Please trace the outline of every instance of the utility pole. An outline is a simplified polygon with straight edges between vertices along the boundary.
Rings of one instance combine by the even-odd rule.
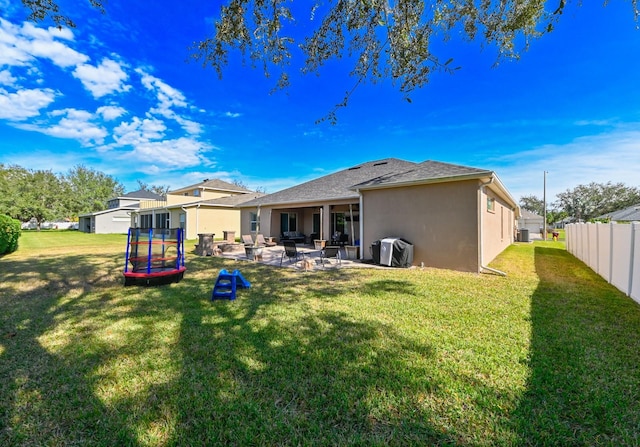
[[[546,241],[547,239],[547,217],[546,196],[546,177],[547,171],[544,171],[543,193],[543,240]]]

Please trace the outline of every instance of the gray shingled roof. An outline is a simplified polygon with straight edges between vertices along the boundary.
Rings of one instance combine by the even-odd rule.
[[[208,179],[199,183],[184,187],[182,187],[169,192],[172,193],[180,191],[197,189],[202,188],[219,190],[237,192],[250,193],[254,191],[238,186],[232,183],[228,182],[218,179]]]
[[[242,204],[242,206],[253,207],[260,205],[287,204],[354,198],[359,198],[358,193],[352,189],[354,185],[367,181],[373,178],[377,178],[391,174],[404,172],[416,166],[416,163],[392,158],[368,162],[291,187]]]
[[[612,219],[610,220],[614,221],[622,221],[627,222],[636,221],[640,221],[640,204],[638,204],[628,208],[610,213],[600,217]]]
[[[401,172],[390,173],[376,178],[372,178],[359,184],[353,186],[354,189],[364,189],[381,186],[388,186],[421,182],[443,179],[447,179],[459,177],[470,177],[474,178],[491,175],[493,171],[429,160],[415,165],[411,168]]]
[[[131,192],[117,198],[139,199],[150,200],[164,200],[164,197],[151,191],[141,189],[136,191]]]
[[[525,209],[522,209],[521,212],[521,218],[526,219],[543,219],[544,217]]]
[[[186,207],[191,206],[195,206],[199,204],[204,205],[217,206],[230,207],[234,207],[245,202],[256,199],[266,195],[262,193],[258,193],[254,192],[254,193],[241,194],[212,199],[205,200],[181,205]]]

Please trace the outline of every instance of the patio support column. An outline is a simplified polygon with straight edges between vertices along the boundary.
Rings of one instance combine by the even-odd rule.
[[[329,240],[326,235],[330,232],[330,220],[331,218],[330,205],[326,204],[322,206],[321,217],[321,221],[322,235],[321,239]]]

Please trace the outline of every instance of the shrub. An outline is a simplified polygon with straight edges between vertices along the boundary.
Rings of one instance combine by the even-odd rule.
[[[7,253],[10,253],[16,250],[18,246],[18,242],[21,232],[21,226],[20,222],[5,215],[0,215],[0,255]]]

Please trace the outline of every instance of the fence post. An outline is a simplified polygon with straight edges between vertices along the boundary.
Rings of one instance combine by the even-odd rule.
[[[603,224],[599,223],[596,223],[596,264],[595,262],[596,267],[596,271],[599,275],[600,269],[600,264],[599,266],[600,256],[600,249],[599,226]]]
[[[609,276],[608,281],[611,285],[612,281],[613,271],[614,248],[613,227],[614,223],[610,221],[609,226],[610,234],[609,251],[610,249],[609,261]]]
[[[635,243],[636,227],[634,223],[631,223],[631,239],[630,244],[631,250],[630,248],[629,276],[629,280],[627,296],[631,296],[633,284],[634,267],[635,249]]]

